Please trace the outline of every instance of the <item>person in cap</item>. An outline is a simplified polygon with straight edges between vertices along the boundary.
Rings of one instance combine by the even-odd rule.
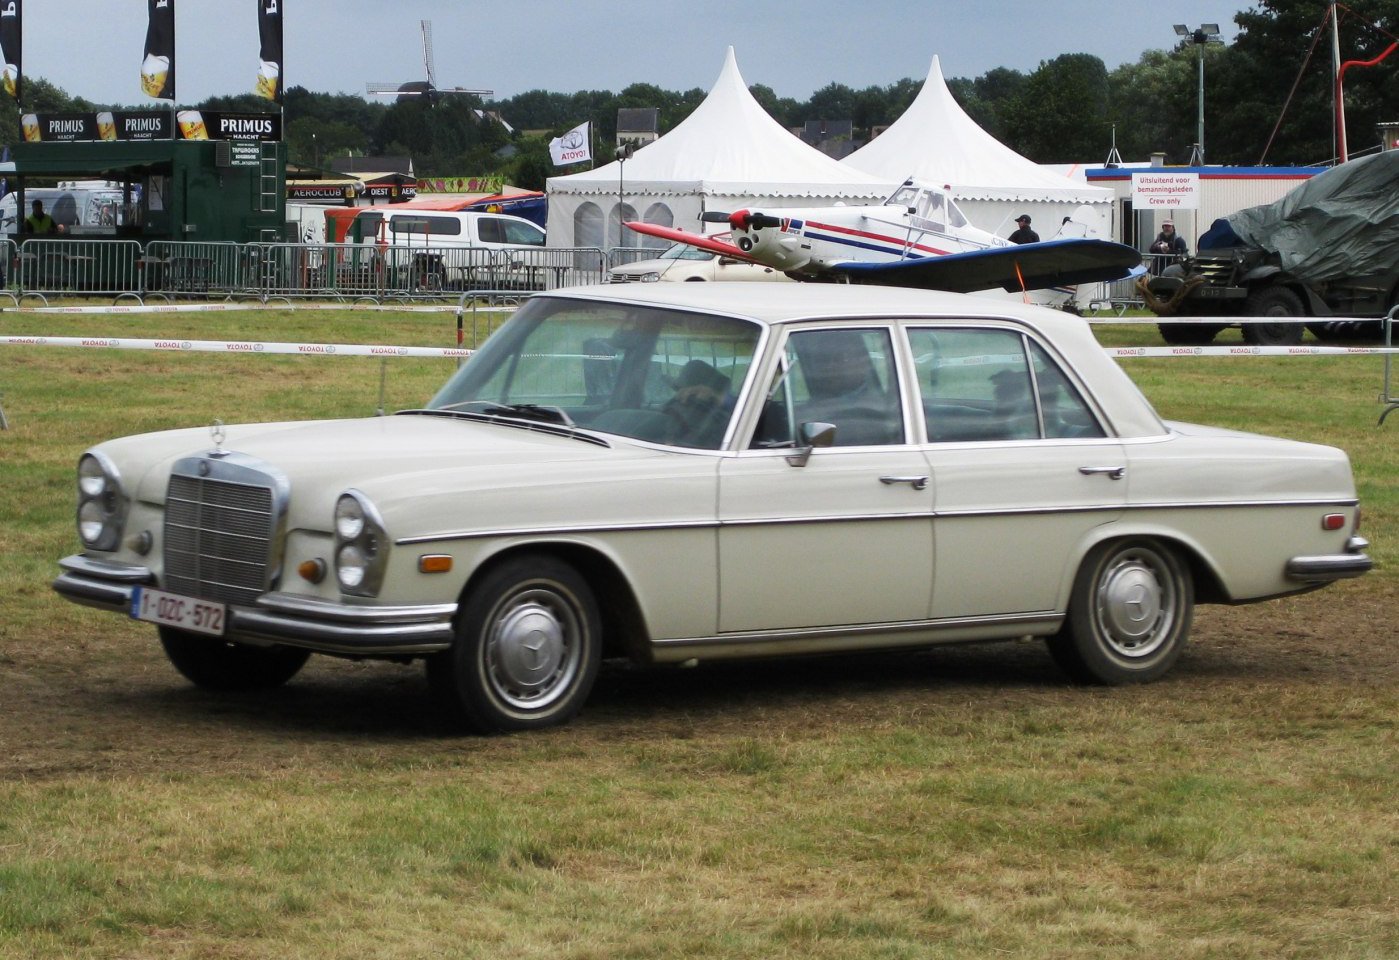
[[[1013,243],[1020,244],[1038,242],[1041,238],[1031,227],[1031,216],[1022,213],[1015,221],[1018,225],[1018,229],[1011,234],[1008,239]]]
[[[1161,231],[1150,247],[1150,252],[1154,254],[1178,257],[1187,256],[1188,250],[1185,240],[1175,232],[1175,225],[1171,219],[1163,222]]]

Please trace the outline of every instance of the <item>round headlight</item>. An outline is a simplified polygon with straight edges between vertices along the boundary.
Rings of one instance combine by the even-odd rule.
[[[84,543],[91,545],[97,543],[103,539],[109,516],[98,501],[87,500],[80,505],[78,513],[78,528],[79,534]]]
[[[660,274],[657,272],[649,272],[642,275],[639,279],[643,282],[656,282],[660,280]]]
[[[85,497],[94,498],[103,494],[108,489],[109,479],[97,458],[87,454],[80,461],[78,468],[78,482],[80,491]]]
[[[354,540],[364,531],[365,521],[363,508],[356,498],[349,496],[342,496],[337,503],[334,518],[337,535],[344,540]]]
[[[366,572],[366,565],[365,558],[359,548],[351,544],[347,544],[341,548],[337,555],[337,577],[342,586],[349,588],[359,587],[364,580]]]

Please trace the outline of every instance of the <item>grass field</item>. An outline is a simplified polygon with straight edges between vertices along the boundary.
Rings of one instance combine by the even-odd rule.
[[[9,958],[668,958],[1398,958],[1399,632],[1391,609],[1399,593],[1399,417],[1378,429],[1381,360],[1372,357],[1138,359],[1123,362],[1164,415],[1336,444],[1351,454],[1379,569],[1368,577],[1300,598],[1242,608],[1200,608],[1192,647],[1166,681],[1133,690],[1071,688],[1037,643],[648,672],[609,664],[580,720],[547,734],[498,738],[443,738],[430,718],[420,669],[318,659],[281,692],[214,696],[180,680],[146,628],[61,601],[49,589],[57,559],[73,551],[73,465],[86,445],[117,434],[209,422],[371,414],[381,401],[390,409],[420,405],[454,366],[451,360],[261,357],[0,346],[0,399],[12,427],[0,434],[0,957]],[[0,313],[0,333],[453,345],[452,315],[343,312],[87,317]],[[1101,327],[1105,344],[1157,343],[1151,327]]]

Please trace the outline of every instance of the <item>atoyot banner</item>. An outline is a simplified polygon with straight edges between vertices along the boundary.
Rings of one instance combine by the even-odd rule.
[[[258,96],[281,103],[284,85],[282,76],[283,56],[283,25],[281,8],[284,0],[259,0],[260,61],[254,89]]]
[[[175,31],[174,0],[148,0],[149,12],[148,28],[141,70],[141,86],[146,96],[158,99],[175,100]]]
[[[22,11],[21,0],[0,0],[0,57],[3,61],[1,82],[5,93],[17,100],[20,96],[22,76]]]
[[[551,157],[555,165],[566,165],[591,160],[590,143],[590,122],[586,122],[550,141],[549,146]]]

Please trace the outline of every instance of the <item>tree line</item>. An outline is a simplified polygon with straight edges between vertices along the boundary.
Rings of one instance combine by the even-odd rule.
[[[1164,152],[1168,163],[1188,163],[1197,137],[1198,69],[1203,55],[1207,163],[1233,165],[1326,163],[1334,158],[1333,84],[1328,3],[1321,0],[1258,0],[1255,8],[1235,15],[1239,34],[1230,45],[1196,44],[1187,36],[1170,49],[1148,50],[1137,61],[1109,70],[1097,56],[1071,52],[1043,62],[1028,73],[1002,66],[975,78],[950,78],[947,85],[960,105],[985,130],[1021,154],[1041,163],[1104,163],[1113,140],[1123,159],[1146,159],[1151,152]],[[284,135],[292,162],[329,168],[332,157],[351,155],[410,155],[419,176],[499,175],[513,185],[541,190],[547,177],[579,168],[555,168],[548,157],[547,140],[585,121],[593,122],[595,162],[612,160],[617,110],[629,107],[657,107],[662,135],[680,123],[704,100],[707,90],[669,91],[648,83],[636,83],[617,93],[597,90],[562,93],[538,90],[487,102],[465,95],[399,97],[393,103],[371,102],[358,95],[319,93],[295,85],[284,93]],[[795,128],[810,120],[851,120],[858,138],[897,120],[920,91],[924,77],[857,89],[833,81],[804,100],[780,97],[764,84],[749,87],[756,100],[784,127]],[[1351,69],[1345,76],[1347,138],[1353,154],[1378,143],[1377,121],[1399,121],[1398,52],[1375,67]],[[1364,61],[1379,57],[1399,36],[1399,0],[1356,0],[1337,6],[1342,60]],[[88,111],[122,106],[75,99],[39,77],[26,82],[22,112]],[[244,95],[212,98],[195,106],[208,110],[265,112],[267,101]],[[18,141],[17,115],[0,117],[0,141]],[[511,132],[493,117],[508,120]]]

